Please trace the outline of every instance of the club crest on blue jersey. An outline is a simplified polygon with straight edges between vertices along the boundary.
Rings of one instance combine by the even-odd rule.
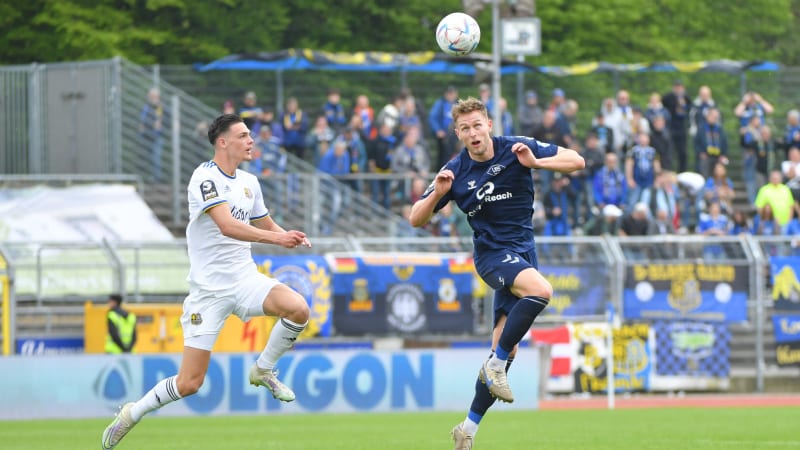
[[[206,201],[210,199],[215,198],[219,196],[215,183],[211,180],[207,180],[202,182],[200,186],[201,190],[201,194],[204,201]]]
[[[505,169],[505,166],[501,164],[494,164],[487,170],[487,174],[491,176],[495,176],[501,172]]]

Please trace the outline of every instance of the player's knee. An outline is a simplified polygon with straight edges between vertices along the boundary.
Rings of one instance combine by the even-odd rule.
[[[199,391],[204,381],[205,376],[199,377],[179,377],[176,379],[176,383],[180,396],[184,397],[192,395]]]
[[[551,284],[546,280],[542,280],[542,283],[537,283],[536,290],[540,293],[535,293],[534,295],[544,298],[549,300],[553,295],[553,288]]]
[[[308,320],[310,315],[310,311],[307,303],[303,297],[299,295],[297,295],[293,306],[288,313],[286,318],[290,320],[295,323],[302,324],[306,323]]]

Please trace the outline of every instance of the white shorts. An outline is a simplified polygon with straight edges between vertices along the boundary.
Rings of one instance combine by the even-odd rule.
[[[260,273],[256,273],[240,280],[230,289],[222,291],[213,291],[191,288],[189,294],[184,301],[181,322],[184,339],[184,345],[210,351],[228,316],[234,314],[244,321],[257,316],[264,316],[263,305],[265,299],[273,287],[281,282],[277,280],[266,276]]]

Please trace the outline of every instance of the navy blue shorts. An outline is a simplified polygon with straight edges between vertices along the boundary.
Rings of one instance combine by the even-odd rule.
[[[497,249],[483,250],[474,254],[474,261],[477,273],[495,292],[494,299],[494,323],[496,324],[500,316],[508,314],[519,298],[514,295],[510,290],[517,275],[522,271],[528,268],[534,268],[538,270],[538,263],[535,248],[525,253],[518,253],[505,249]]]

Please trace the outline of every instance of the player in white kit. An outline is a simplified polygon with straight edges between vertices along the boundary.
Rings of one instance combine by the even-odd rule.
[[[251,384],[265,387],[279,400],[289,402],[295,399],[293,391],[279,381],[273,369],[281,356],[291,348],[296,338],[305,329],[309,315],[309,309],[305,299],[289,287],[258,272],[251,254],[251,242],[269,243],[287,248],[311,245],[303,232],[285,230],[273,221],[264,203],[259,182],[253,174],[237,169],[240,163],[251,160],[254,142],[247,127],[238,115],[226,114],[216,118],[209,128],[208,137],[215,150],[214,159],[200,165],[194,172],[188,186],[189,220],[186,233],[190,266],[188,279],[190,291],[184,302],[181,320],[184,338],[183,360],[177,375],[160,381],[138,401],[125,404],[103,434],[102,445],[103,450],[113,449],[144,415],[167,404],[197,392],[203,383],[210,361],[211,351],[227,317],[233,313],[245,321],[252,317],[267,315],[280,317],[273,328],[267,345],[250,370],[249,379]]]

